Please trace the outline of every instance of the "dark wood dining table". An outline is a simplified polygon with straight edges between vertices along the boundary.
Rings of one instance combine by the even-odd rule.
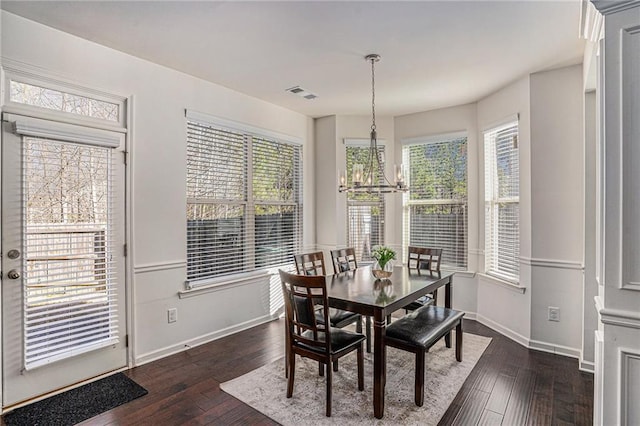
[[[329,306],[373,317],[374,355],[373,390],[374,414],[377,419],[383,418],[384,412],[384,396],[386,380],[386,347],[384,343],[386,328],[386,317],[395,311],[401,309],[411,302],[441,287],[445,286],[445,307],[451,308],[452,297],[451,291],[453,272],[443,272],[439,275],[431,275],[429,271],[411,270],[405,266],[396,266],[391,276],[386,280],[379,280],[373,277],[370,266],[348,271],[326,277]]]

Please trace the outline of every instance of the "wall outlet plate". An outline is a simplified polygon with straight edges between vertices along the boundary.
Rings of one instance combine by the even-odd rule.
[[[177,308],[169,308],[167,312],[168,316],[167,314],[168,323],[173,323],[177,321]]]
[[[548,320],[551,321],[559,322],[560,320],[560,309],[559,307],[555,307],[549,306],[548,309]]]

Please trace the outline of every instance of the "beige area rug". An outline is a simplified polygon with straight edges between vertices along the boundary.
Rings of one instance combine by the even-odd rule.
[[[365,391],[357,391],[357,369],[355,352],[341,358],[339,371],[333,375],[333,395],[332,418],[325,417],[325,378],[319,376],[317,362],[296,356],[296,370],[293,396],[289,399],[285,398],[287,381],[284,374],[284,358],[220,385],[223,390],[283,425],[318,425],[322,424],[359,425],[418,425],[436,425],[451,403],[467,377],[490,342],[490,338],[464,333],[463,362],[459,363],[455,360],[455,335],[452,336],[452,348],[447,349],[442,339],[426,354],[425,399],[423,407],[417,407],[414,402],[415,354],[387,347],[387,380],[385,396],[385,414],[382,420],[374,419],[372,398],[373,354],[365,354]]]

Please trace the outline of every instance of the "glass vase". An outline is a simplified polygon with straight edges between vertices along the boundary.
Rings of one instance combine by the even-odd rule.
[[[391,261],[386,262],[382,267],[377,260],[376,261],[372,267],[372,273],[375,278],[380,279],[386,279],[390,277],[393,271],[393,262]]]

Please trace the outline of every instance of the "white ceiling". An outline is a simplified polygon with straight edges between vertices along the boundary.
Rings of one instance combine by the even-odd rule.
[[[335,114],[370,114],[371,90],[370,64],[363,59],[367,53],[379,53],[383,58],[376,66],[376,112],[380,115],[399,115],[476,101],[528,73],[581,62],[584,43],[579,38],[580,1],[431,1],[409,2],[383,1],[218,2],[116,1],[4,1],[0,2],[4,10],[84,38],[201,78],[313,117]],[[288,93],[284,90],[297,84],[319,96],[312,102]]]

